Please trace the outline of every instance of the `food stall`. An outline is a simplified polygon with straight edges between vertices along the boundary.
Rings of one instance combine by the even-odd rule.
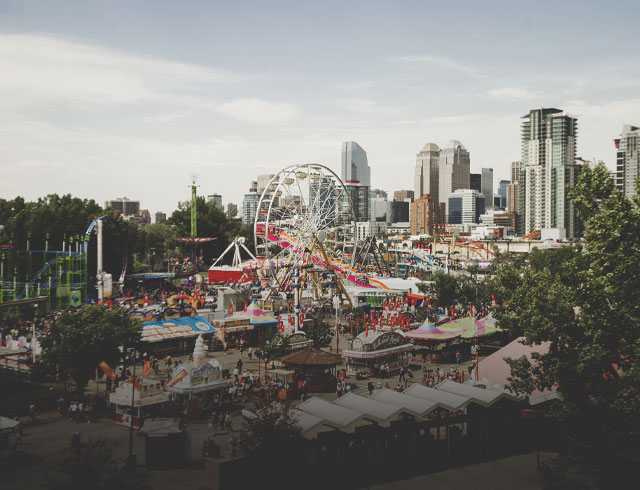
[[[211,337],[217,330],[206,319],[200,316],[189,316],[191,317],[174,318],[163,320],[142,322],[141,342],[150,344],[148,348],[158,357],[178,353],[183,353],[190,349],[193,344],[192,342],[196,336],[203,334]]]
[[[222,319],[212,321],[218,332],[217,338],[221,341],[223,345],[231,345],[238,342],[242,339],[247,343],[249,342],[254,326],[250,324],[250,319],[245,317],[241,317],[237,315],[233,315]]]
[[[408,361],[406,355],[414,349],[413,345],[401,330],[380,330],[376,331],[370,330],[360,333],[352,342],[351,349],[343,350],[342,355],[347,363],[347,374],[352,375],[358,374],[375,375],[379,374],[380,366],[387,364],[390,373],[397,372],[401,366],[407,365]]]
[[[114,392],[109,395],[109,405],[115,405],[115,420],[117,424],[129,427],[133,415],[133,425],[134,429],[139,429],[146,418],[161,416],[165,404],[169,401],[167,394],[162,390],[161,382],[153,379],[141,378],[135,381],[135,386],[132,386],[132,380],[121,381]],[[132,408],[132,393],[133,395],[133,411]]]
[[[203,336],[199,336],[195,344],[192,361],[177,362],[173,369],[172,378],[167,385],[167,392],[175,394],[178,399],[181,408],[187,405],[191,418],[198,418],[201,412],[210,410],[222,403],[226,386],[226,381],[223,377],[220,363],[214,359],[208,360],[205,356]]]
[[[336,365],[340,362],[340,358],[335,355],[314,347],[305,347],[284,356],[279,360],[286,368],[295,370],[295,379],[299,389],[301,388],[304,381],[306,381],[306,391],[310,393],[319,393],[334,392],[336,388]]]

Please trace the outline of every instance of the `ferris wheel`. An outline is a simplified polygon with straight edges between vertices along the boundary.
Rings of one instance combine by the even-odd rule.
[[[339,177],[331,169],[319,164],[302,164],[287,167],[274,176],[264,190],[257,205],[254,227],[254,240],[257,257],[263,260],[263,277],[269,280],[272,286],[281,291],[289,291],[300,277],[303,287],[314,288],[316,297],[327,294],[327,282],[333,286],[353,268],[355,257],[356,233],[354,212],[350,194]]]

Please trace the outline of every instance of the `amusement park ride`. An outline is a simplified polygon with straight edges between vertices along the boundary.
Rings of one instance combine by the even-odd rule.
[[[111,276],[103,271],[102,252],[102,238],[103,220],[112,219],[118,224],[119,216],[101,216],[93,218],[83,236],[65,236],[62,243],[62,250],[50,250],[49,238],[47,233],[44,250],[32,250],[28,239],[26,250],[17,250],[11,245],[4,245],[0,258],[0,304],[18,304],[31,301],[44,301],[46,309],[59,309],[79,306],[92,298],[88,270],[88,247],[92,233],[95,231],[97,236],[97,265],[96,278],[99,300],[110,293],[112,281]],[[124,241],[123,246],[122,271],[118,282],[123,283],[127,268],[127,249]]]
[[[476,245],[464,244],[449,234],[442,234],[429,251],[418,248],[393,248],[383,253],[374,237],[357,242],[354,212],[350,194],[341,180],[332,170],[323,165],[311,163],[286,167],[275,175],[264,189],[257,206],[254,224],[255,255],[248,250],[242,238],[237,238],[214,263],[209,272],[210,282],[248,282],[259,278],[266,293],[264,303],[293,299],[296,305],[300,304],[303,294],[320,304],[332,304],[335,300],[343,307],[352,307],[351,300],[345,288],[346,283],[363,288],[393,289],[389,284],[390,275],[426,277],[436,270],[448,270],[454,263],[459,264],[462,257],[461,249],[466,246],[466,255],[469,259],[469,249]],[[229,266],[220,265],[223,258],[233,247],[234,251],[233,265]],[[385,255],[394,257],[395,271],[384,260]],[[243,250],[251,258],[243,262],[240,257]],[[404,266],[404,274],[399,274],[399,266]],[[474,250],[472,259],[479,260]],[[435,251],[444,246],[449,250]]]

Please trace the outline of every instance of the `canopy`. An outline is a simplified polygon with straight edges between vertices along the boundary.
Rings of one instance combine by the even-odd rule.
[[[141,340],[145,342],[155,342],[177,338],[194,337],[201,334],[213,333],[217,330],[206,320],[200,316],[193,316],[191,317],[185,317],[175,318],[159,321],[148,321],[142,322],[142,331]]]
[[[240,319],[245,318],[249,318],[251,324],[259,326],[277,326],[277,319],[272,316],[267,312],[259,308],[255,302],[253,302],[247,307],[246,311],[239,311],[232,317]]]
[[[431,340],[444,340],[458,337],[462,332],[462,330],[441,330],[433,324],[429,324],[428,320],[416,329],[405,333],[406,336],[412,339]]]
[[[461,338],[470,338],[483,336],[492,334],[496,333],[496,329],[492,328],[486,324],[480,324],[480,327],[474,329],[466,330],[461,334]],[[476,322],[479,323],[481,322]]]

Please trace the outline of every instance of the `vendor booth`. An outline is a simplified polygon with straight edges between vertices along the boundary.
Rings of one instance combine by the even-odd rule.
[[[313,347],[307,347],[283,356],[280,360],[287,369],[291,369],[295,371],[295,379],[299,390],[303,385],[306,380],[306,391],[310,393],[318,392],[334,392],[336,388],[336,376],[335,369],[340,360],[338,356],[332,354]]]
[[[360,333],[352,342],[351,349],[345,350],[341,353],[347,363],[347,374],[354,375],[359,373],[367,375],[379,375],[381,365],[386,364],[390,373],[398,371],[400,367],[408,363],[406,355],[414,349],[414,345],[409,340],[404,333],[398,330],[394,331],[376,331],[371,330]]]
[[[277,328],[278,323],[276,319],[268,312],[259,308],[256,303],[252,303],[243,311],[239,311],[223,320],[219,320],[214,323],[221,329],[220,337],[223,342],[227,344],[244,340],[246,346],[255,346],[259,344],[259,334],[258,329],[265,328]]]
[[[167,384],[167,392],[174,393],[178,399],[181,407],[187,406],[191,418],[198,418],[202,411],[209,411],[222,403],[226,382],[222,375],[221,364],[216,359],[207,360],[205,356],[203,336],[199,336],[195,344],[192,361],[177,362],[173,369],[172,379]]]
[[[133,417],[133,427],[138,430],[142,425],[145,419],[160,416],[165,405],[169,400],[167,394],[163,391],[160,381],[145,378],[141,378],[135,381],[135,386],[132,386],[132,381],[121,381],[114,392],[109,395],[109,404],[115,405],[115,420],[117,424],[129,427],[131,423],[131,417]]]
[[[178,353],[183,353],[191,348],[193,339],[197,336],[203,334],[209,336],[217,331],[205,318],[198,316],[191,316],[189,317],[175,318],[159,321],[148,321],[142,322],[142,326],[141,341],[149,344],[155,355],[159,357],[163,355]]]

